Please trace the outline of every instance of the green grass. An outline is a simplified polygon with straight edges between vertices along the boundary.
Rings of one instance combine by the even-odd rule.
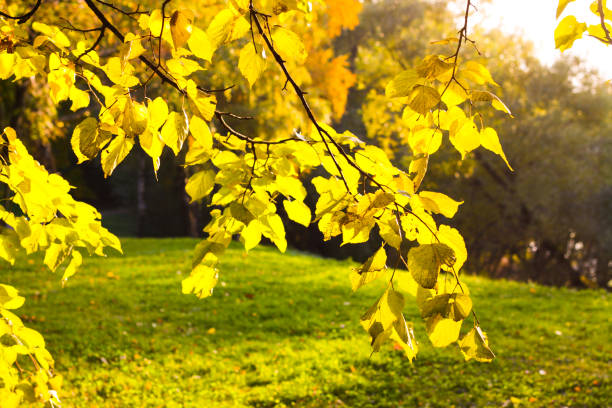
[[[28,300],[19,312],[27,324],[43,333],[56,360],[56,368],[64,375],[63,400],[66,407],[445,407],[525,406],[536,407],[609,407],[612,403],[610,369],[612,360],[610,295],[603,291],[557,289],[511,282],[466,277],[479,318],[498,357],[492,364],[465,362],[456,346],[436,350],[429,344],[412,298],[407,298],[406,318],[414,321],[421,350],[413,365],[390,346],[370,358],[369,338],[358,323],[360,315],[372,304],[383,287],[378,283],[352,294],[347,277],[351,264],[288,251],[283,257],[271,248],[255,249],[246,258],[240,248],[232,247],[223,260],[220,280],[212,298],[201,300],[180,293],[180,281],[189,271],[190,252],[197,241],[188,239],[124,239],[125,256],[86,260],[82,270],[62,289],[57,275],[50,275],[39,260],[20,262],[15,269],[2,268],[0,281],[15,285]]]

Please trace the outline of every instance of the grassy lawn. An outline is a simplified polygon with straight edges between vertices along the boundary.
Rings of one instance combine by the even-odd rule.
[[[430,346],[413,299],[408,297],[404,315],[415,323],[421,351],[413,365],[391,346],[370,357],[369,338],[359,324],[359,317],[382,291],[378,283],[352,294],[347,276],[352,263],[328,260],[291,251],[283,257],[271,248],[253,250],[246,258],[242,250],[233,246],[222,262],[221,278],[212,298],[203,300],[180,294],[180,281],[189,271],[191,251],[197,241],[189,239],[123,239],[125,256],[85,260],[82,270],[62,290],[58,275],[50,275],[39,260],[21,262],[12,270],[2,267],[0,281],[15,285],[28,300],[19,311],[26,324],[42,332],[64,378],[63,402],[66,407],[441,407],[527,406],[532,407],[612,407],[611,365],[612,361],[612,311],[610,295],[603,291],[558,289],[518,283],[466,277],[478,314],[498,358],[491,364],[464,362],[457,346],[437,350]]]

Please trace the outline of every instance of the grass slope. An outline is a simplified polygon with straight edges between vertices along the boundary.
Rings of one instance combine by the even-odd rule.
[[[197,241],[188,239],[124,239],[125,256],[86,260],[83,269],[61,289],[58,276],[49,275],[39,261],[21,261],[14,270],[3,268],[0,280],[18,287],[28,300],[20,311],[27,323],[43,333],[65,379],[64,398],[65,407],[415,407],[478,407],[493,406],[610,407],[611,399],[610,365],[612,356],[610,295],[603,291],[577,291],[466,277],[480,320],[498,357],[492,364],[464,362],[457,347],[436,350],[429,344],[412,298],[407,298],[406,319],[415,321],[421,351],[413,365],[390,346],[370,358],[369,339],[357,320],[381,292],[382,284],[375,283],[352,294],[347,277],[352,263],[322,259],[290,251],[283,257],[271,248],[257,249],[245,257],[242,250],[233,246],[223,260],[220,280],[213,297],[203,300],[180,294],[180,281],[189,271],[190,252]]]

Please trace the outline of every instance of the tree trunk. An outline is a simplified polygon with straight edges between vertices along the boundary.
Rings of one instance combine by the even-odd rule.
[[[184,221],[184,234],[193,237],[199,237],[198,212],[199,205],[196,203],[191,204],[190,199],[185,190],[186,183],[189,176],[186,171],[185,167],[179,165],[177,169],[177,180],[176,184],[177,192],[177,197],[180,197],[181,201],[181,208],[182,218]]]
[[[137,235],[140,237],[144,236],[146,225],[147,208],[146,193],[146,158],[144,153],[140,148],[136,152],[137,165],[136,194],[136,206],[137,228]]]

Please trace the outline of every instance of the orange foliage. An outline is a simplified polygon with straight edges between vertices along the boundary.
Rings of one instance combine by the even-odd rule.
[[[345,110],[349,88],[353,86],[356,82],[356,75],[348,69],[347,55],[343,55],[333,58],[333,51],[329,49],[318,51],[311,51],[307,64],[310,68],[311,74],[313,81],[322,92],[327,99],[331,101],[333,117],[336,121],[341,118]]]
[[[358,16],[364,5],[358,0],[326,0],[327,6],[327,13],[329,18],[327,26],[328,35],[332,38],[338,36],[343,28],[350,29],[354,29],[359,23]]]

